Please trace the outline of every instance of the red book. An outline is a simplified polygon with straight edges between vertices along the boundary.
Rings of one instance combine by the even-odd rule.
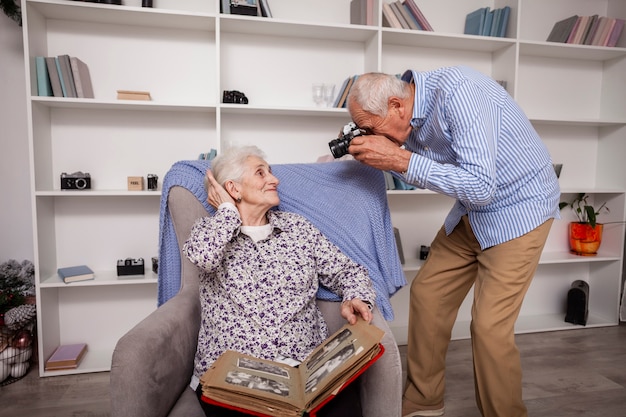
[[[621,36],[624,27],[625,21],[626,20],[617,18],[615,22],[615,24],[612,31],[611,32],[606,46],[612,47],[616,46],[618,41]]]

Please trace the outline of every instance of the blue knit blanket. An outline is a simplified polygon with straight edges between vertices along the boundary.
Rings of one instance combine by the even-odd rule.
[[[406,284],[398,255],[387,201],[384,177],[381,171],[366,166],[356,161],[337,161],[328,163],[294,164],[272,164],[273,173],[280,181],[278,189],[281,203],[277,209],[299,213],[310,221],[348,256],[368,269],[377,295],[376,303],[386,320],[393,320],[393,312],[389,297]],[[158,301],[160,306],[180,290],[180,258],[178,246],[167,204],[169,189],[173,186],[181,186],[191,191],[211,214],[215,211],[208,205],[203,179],[211,161],[181,161],[174,164],[164,178],[160,212],[160,235],[158,281]],[[317,295],[320,299],[341,301],[338,296],[321,287]]]

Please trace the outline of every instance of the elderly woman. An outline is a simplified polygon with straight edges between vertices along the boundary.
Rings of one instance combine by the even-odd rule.
[[[346,256],[306,219],[298,214],[271,209],[280,203],[277,189],[279,181],[273,174],[260,149],[254,146],[228,148],[215,159],[205,177],[209,204],[217,209],[215,215],[198,219],[183,249],[185,255],[201,269],[200,288],[202,323],[199,333],[192,387],[200,397],[199,379],[224,350],[234,350],[265,359],[299,363],[317,346],[329,336],[328,328],[316,304],[316,294],[320,284],[342,297],[341,315],[353,325],[360,314],[368,322],[372,319],[371,308],[375,295],[366,269]],[[201,402],[207,416],[234,415],[229,411]],[[339,396],[324,408],[331,409],[342,402]],[[344,412],[343,416],[354,416],[358,414]]]

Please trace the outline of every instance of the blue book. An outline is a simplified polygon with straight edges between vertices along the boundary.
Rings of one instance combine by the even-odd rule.
[[[489,7],[484,7],[476,10],[466,15],[464,34],[475,35],[481,35],[484,24]]]
[[[57,269],[57,272],[60,278],[66,283],[88,280],[95,278],[95,274],[88,266],[84,265],[78,265],[76,266],[66,267]]]
[[[37,96],[53,96],[52,88],[44,56],[36,56],[35,59],[36,74],[37,80]]]
[[[483,25],[482,33],[480,33],[484,36],[490,36],[493,21],[495,10],[490,10],[492,11],[488,11],[485,17],[485,21]]]
[[[502,10],[502,14],[500,23],[499,28],[498,36],[501,37],[505,37],[508,24],[508,22],[510,14],[510,8],[509,6],[505,6]]]
[[[495,11],[494,9],[494,14],[491,29],[489,36],[496,37],[498,33],[498,28],[501,22],[502,14],[502,9],[496,9]]]

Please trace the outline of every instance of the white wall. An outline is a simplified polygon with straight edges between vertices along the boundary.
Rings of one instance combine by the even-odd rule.
[[[31,215],[29,168],[25,87],[25,71],[24,66],[22,28],[0,12],[0,264],[8,259],[25,260],[33,260],[33,237]]]

